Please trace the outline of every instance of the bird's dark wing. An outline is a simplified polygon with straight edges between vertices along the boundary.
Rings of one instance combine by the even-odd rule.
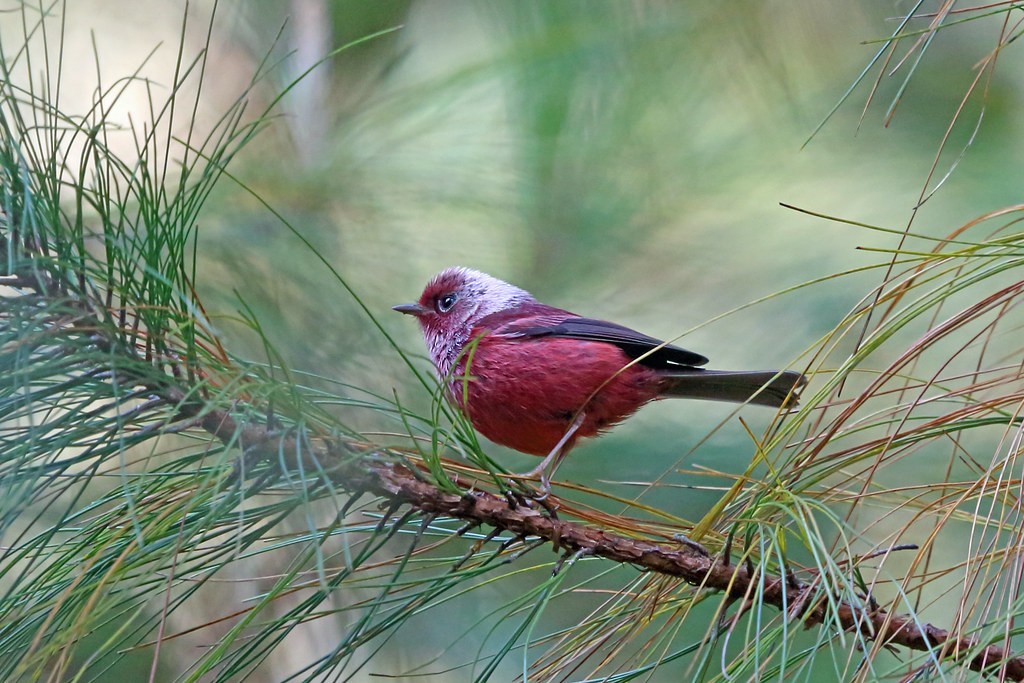
[[[678,369],[682,366],[699,366],[707,363],[708,359],[699,354],[674,346],[621,325],[601,320],[579,317],[559,311],[510,320],[493,331],[505,337],[522,338],[557,337],[609,343],[619,347],[632,359],[643,357],[639,362],[643,365],[657,369]]]

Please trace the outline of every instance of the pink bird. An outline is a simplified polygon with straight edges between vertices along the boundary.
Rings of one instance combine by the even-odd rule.
[[[718,371],[699,368],[709,359],[614,323],[585,317],[538,302],[529,292],[476,270],[453,266],[436,275],[427,285],[417,303],[397,305],[394,310],[416,317],[449,402],[469,418],[474,427],[490,440],[527,454],[546,456],[540,465],[522,477],[540,477],[543,494],[550,490],[550,479],[559,463],[580,438],[594,436],[615,425],[655,398],[677,397],[791,408],[807,378],[793,371]]]

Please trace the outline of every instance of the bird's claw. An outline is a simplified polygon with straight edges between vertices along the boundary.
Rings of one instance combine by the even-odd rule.
[[[532,496],[531,500],[545,509],[551,519],[558,519],[557,511],[560,507],[556,500],[551,500],[550,490],[544,492],[539,496]]]
[[[531,490],[523,491],[519,491],[510,487],[504,490],[503,494],[508,504],[510,509],[515,509],[521,506],[532,510],[536,505],[540,505],[547,512],[551,518],[557,519],[557,512],[559,505],[551,500],[550,490],[540,492]]]

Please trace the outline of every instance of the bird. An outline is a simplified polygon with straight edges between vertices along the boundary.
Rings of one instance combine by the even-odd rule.
[[[685,398],[750,404],[787,409],[794,407],[807,377],[795,371],[728,371],[704,369],[708,358],[612,322],[582,316],[539,302],[528,291],[477,270],[457,265],[441,271],[428,282],[417,302],[393,306],[393,310],[416,317],[447,401],[466,416],[477,431],[495,443],[544,459],[537,467],[517,477],[540,480],[541,496],[547,497],[555,470],[580,439],[596,436],[615,426],[654,399]]]

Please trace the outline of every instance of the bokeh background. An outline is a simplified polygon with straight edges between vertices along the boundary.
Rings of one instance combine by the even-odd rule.
[[[941,236],[979,214],[1018,202],[1024,71],[1007,61],[988,84],[984,121],[962,159],[980,109],[970,100],[929,185],[928,176],[950,121],[974,75],[973,66],[992,48],[1000,17],[939,33],[889,118],[906,73],[883,77],[871,105],[864,109],[876,69],[820,131],[816,130],[891,32],[907,3],[804,0],[775,1],[469,2],[450,0],[265,0],[179,3],[154,0],[76,0],[50,10],[64,19],[62,106],[67,111],[86,111],[100,89],[137,70],[140,79],[116,104],[110,117],[124,125],[124,153],[131,155],[132,126],[149,118],[151,103],[169,97],[179,43],[188,60],[210,43],[198,108],[183,105],[172,126],[177,136],[208,131],[258,71],[254,112],[288,89],[275,118],[236,162],[207,205],[197,249],[200,292],[234,352],[261,360],[266,352],[257,335],[231,320],[237,310],[249,308],[290,365],[425,409],[430,399],[366,315],[363,304],[410,354],[424,352],[414,322],[390,311],[390,305],[414,300],[431,274],[450,265],[468,265],[520,285],[551,304],[634,327],[710,356],[714,367],[772,369],[806,363],[805,352],[882,279],[872,270],[785,292],[799,284],[887,260],[872,248],[894,248],[898,237],[804,215],[779,203],[898,230],[914,216],[914,231]],[[727,405],[668,402],[650,406],[611,434],[577,449],[558,474],[606,487],[684,517],[699,518],[729,481],[679,471],[701,467],[739,474],[752,453],[748,435]],[[429,615],[430,627],[388,644],[365,673],[399,674],[433,656],[487,611],[487,590],[496,601],[521,589],[505,582]],[[278,680],[325,647],[345,624],[341,617],[301,630],[267,667],[265,680]],[[351,409],[343,415],[349,424],[387,439],[402,427],[376,411]],[[354,298],[262,202],[279,212],[326,257],[358,295]],[[242,584],[207,604],[210,620],[252,592]],[[23,28],[18,13],[0,14],[0,39],[12,46]],[[441,662],[469,661],[481,643],[469,636]],[[533,465],[527,458],[492,446],[493,455],[515,467]],[[753,408],[742,413],[755,432],[772,417]],[[918,201],[955,164],[955,171],[919,210]],[[181,103],[198,94],[194,78],[178,95]],[[647,490],[628,483],[657,480],[663,484]],[[459,670],[430,680],[465,680]],[[173,676],[173,658],[161,671]]]

